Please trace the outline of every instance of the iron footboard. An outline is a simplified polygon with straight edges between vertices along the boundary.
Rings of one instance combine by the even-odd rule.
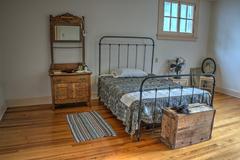
[[[146,81],[147,83],[150,79],[173,78],[177,76],[175,75],[161,75],[159,76],[151,76],[144,79],[141,84],[139,92],[140,92],[139,106],[138,113],[138,130],[136,134],[137,139],[139,142],[141,135],[141,126],[142,120],[141,118],[144,107],[143,104],[143,92],[148,91],[149,91],[149,89],[145,89]],[[188,78],[192,80],[195,77],[206,76],[212,78],[211,85],[210,84],[211,88],[210,91],[209,91],[211,95],[210,103],[209,105],[213,107],[213,103],[215,88],[215,82],[216,84],[215,76],[211,74],[182,74],[184,75],[179,75],[179,77],[183,77]],[[181,90],[181,96],[179,104],[181,104],[182,94],[183,89],[187,87],[192,87],[193,92],[192,93],[192,98],[194,94],[194,88],[202,88],[201,86],[195,86],[196,84],[191,83],[191,85],[185,86],[180,85],[178,88]],[[155,88],[150,90],[155,91],[155,98],[154,103],[155,101],[155,106],[154,111],[158,104],[156,103],[157,99],[157,92],[162,89]],[[171,95],[170,96],[171,90],[172,89],[170,85],[167,88],[169,89],[168,102],[168,106],[165,107],[169,107]],[[203,89],[203,94],[205,94],[204,92],[205,90]],[[154,116],[155,115],[151,116],[154,117]],[[176,88],[178,87],[173,87]],[[152,113],[155,114],[154,112]],[[204,95],[203,96],[204,98]],[[192,103],[192,100],[191,101]]]

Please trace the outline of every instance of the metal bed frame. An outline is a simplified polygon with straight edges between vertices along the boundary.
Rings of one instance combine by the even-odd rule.
[[[118,64],[118,68],[120,68],[121,58],[120,60],[121,48],[124,46],[128,47],[127,48],[127,64],[126,68],[130,67],[129,66],[129,55],[131,54],[135,54],[135,69],[137,68],[138,50],[140,46],[143,46],[144,48],[143,67],[142,69],[145,70],[146,59],[145,58],[147,53],[146,50],[147,47],[151,47],[151,49],[152,49],[150,54],[151,58],[151,71],[149,72],[153,73],[153,68],[154,54],[154,50],[155,44],[153,39],[149,37],[145,37],[127,36],[104,36],[100,38],[99,45],[99,75],[102,74],[102,70],[101,66],[102,62],[101,63],[102,57],[102,46],[108,46],[108,73],[110,73],[111,69],[111,50],[112,46],[117,46],[118,50],[117,48],[118,56],[117,55]],[[143,40],[146,42],[142,43],[131,43],[127,42],[130,40]],[[112,43],[114,42],[109,42],[107,41],[112,39],[119,40],[126,40],[126,42],[122,42],[116,43],[118,42]],[[129,47],[131,46],[135,46],[136,48],[135,53],[130,52]],[[103,42],[106,41],[108,42]]]
[[[141,69],[145,70],[145,58],[147,53],[146,51],[146,47],[148,46],[152,48],[151,53],[150,51],[151,61],[151,65],[150,72],[152,75],[153,71],[154,51],[155,44],[153,39],[149,37],[124,36],[102,36],[104,37],[100,38],[99,45],[99,75],[103,74],[102,73],[101,63],[102,55],[102,46],[108,46],[108,73],[110,73],[111,69],[111,47],[113,46],[117,46],[117,56],[116,56],[118,63],[116,68],[120,68],[120,63],[121,63],[120,59],[121,49],[122,46],[127,46],[127,64],[126,68],[129,68],[129,60],[128,60],[130,52],[129,51],[129,46],[134,46],[136,47],[135,60],[135,68],[137,68],[138,48],[140,46],[144,46],[143,68]],[[141,114],[143,110],[143,92],[148,90],[144,89],[145,84],[148,80],[152,79],[167,78],[176,77],[176,75],[162,75],[158,76],[150,76],[145,78],[142,82],[139,89],[140,95],[138,117],[138,130],[136,134],[136,137],[139,142],[141,135],[141,125],[142,121],[141,118]],[[178,76],[183,77],[187,77],[192,78],[195,76],[207,76],[212,77],[213,81],[211,92],[211,100],[209,105],[213,107],[213,103],[215,87],[215,76],[211,74],[183,74]],[[145,40],[145,43],[128,43],[129,38],[130,39]],[[127,39],[122,43],[111,42],[103,42],[110,39],[121,40]],[[155,90],[155,109],[157,104],[157,102],[156,104],[157,98],[157,91],[161,89],[152,89],[150,90]],[[183,89],[187,86],[180,86],[181,92],[181,96],[179,104],[181,104],[182,94]],[[168,86],[169,91],[169,95],[168,97],[170,103],[170,97],[171,86]],[[192,98],[194,94],[194,88],[196,87],[192,85],[193,90],[192,94]],[[98,92],[100,86],[98,84]],[[205,94],[204,91],[203,89],[203,94]],[[169,102],[168,104],[167,108],[168,106],[169,108]]]

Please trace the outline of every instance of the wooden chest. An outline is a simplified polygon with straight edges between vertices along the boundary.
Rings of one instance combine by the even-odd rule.
[[[172,149],[179,148],[190,145],[198,143],[204,141],[209,140],[211,137],[213,125],[215,113],[215,110],[211,107],[206,105],[196,104],[190,104],[189,108],[191,112],[190,114],[180,114],[173,110],[169,108],[163,109],[162,123],[161,132],[161,141],[171,148]]]

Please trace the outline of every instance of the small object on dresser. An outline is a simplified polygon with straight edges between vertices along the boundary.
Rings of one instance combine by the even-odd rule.
[[[62,72],[69,73],[73,73],[77,71],[76,69],[65,69],[63,70],[62,71]]]
[[[164,108],[163,111],[162,122],[161,133],[160,137],[161,141],[169,147],[169,148],[174,149],[183,147],[209,140],[211,137],[215,113],[215,109],[207,105],[198,103],[194,103],[196,104],[190,104],[188,108],[189,110],[189,114],[186,114],[178,113],[174,110],[170,108]]]
[[[85,64],[79,64],[78,69],[76,72],[80,73],[85,72],[90,72],[90,71],[87,65]]]
[[[54,74],[62,74],[62,71],[60,70],[55,70],[51,72]]]
[[[89,71],[89,69],[87,65],[85,63],[84,67],[84,71],[87,72]]]

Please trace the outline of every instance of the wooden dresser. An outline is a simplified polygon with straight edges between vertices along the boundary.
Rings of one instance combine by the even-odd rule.
[[[51,57],[51,65],[49,71],[49,75],[51,79],[52,96],[52,100],[54,108],[58,105],[75,103],[86,102],[88,106],[91,106],[91,74],[86,67],[85,60],[85,30],[84,17],[80,17],[67,13],[61,15],[55,16],[50,15],[50,35]],[[75,54],[79,54],[80,56],[74,57]],[[59,55],[64,55],[63,58]]]
[[[72,103],[86,102],[88,106],[91,106],[91,73],[75,73],[69,74],[70,73],[63,74],[65,73],[61,74],[51,74],[52,92],[52,97],[53,103],[54,105]]]

